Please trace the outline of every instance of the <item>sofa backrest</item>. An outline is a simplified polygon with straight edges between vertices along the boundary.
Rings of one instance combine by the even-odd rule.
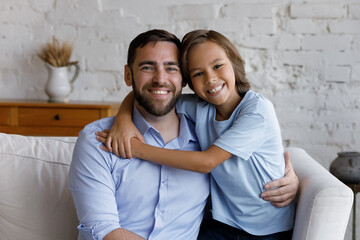
[[[75,210],[70,191],[68,189],[68,173],[74,146],[76,141],[76,137],[27,137],[19,135],[4,134],[0,133],[0,239],[5,240],[21,239],[52,240],[77,239],[78,231],[76,227],[78,223]]]

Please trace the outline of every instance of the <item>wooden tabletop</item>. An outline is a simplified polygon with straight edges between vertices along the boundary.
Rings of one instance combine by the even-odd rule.
[[[15,106],[19,105],[26,106],[37,106],[50,105],[54,107],[64,106],[65,105],[68,107],[84,107],[84,105],[89,106],[87,107],[104,106],[109,106],[120,105],[120,100],[119,102],[103,101],[78,101],[58,102],[50,102],[46,100],[32,99],[0,99],[0,106]]]

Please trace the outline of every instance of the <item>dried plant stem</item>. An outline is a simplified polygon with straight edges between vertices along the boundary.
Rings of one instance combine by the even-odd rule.
[[[73,47],[70,43],[66,42],[66,41],[61,44],[60,44],[59,40],[54,37],[56,36],[53,36],[52,41],[52,43],[47,43],[47,44],[43,46],[38,56],[44,61],[55,67],[59,67],[77,64],[77,62],[70,62],[71,55],[72,53]]]

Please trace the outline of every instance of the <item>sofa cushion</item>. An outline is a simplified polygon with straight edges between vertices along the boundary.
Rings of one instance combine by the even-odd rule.
[[[54,240],[59,239],[76,239],[78,231],[76,227],[78,223],[70,191],[68,189],[68,173],[73,151],[74,145],[76,141],[75,137],[58,138],[54,137],[27,137],[18,135],[0,134],[0,239],[6,240],[21,239]]]

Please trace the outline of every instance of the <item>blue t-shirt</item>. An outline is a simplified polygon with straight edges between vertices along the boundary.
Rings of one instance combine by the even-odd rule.
[[[79,239],[101,239],[110,232],[118,228],[124,228],[137,234],[146,239],[166,240],[171,239],[189,239],[196,240],[203,215],[203,211],[209,192],[209,175],[172,168],[134,158],[130,159],[122,159],[100,149],[101,143],[96,140],[96,132],[104,129],[108,129],[113,125],[114,117],[102,119],[89,124],[81,131],[73,153],[73,158],[70,169],[69,186],[73,196],[78,217],[80,222],[79,229]],[[134,106],[133,121],[139,130],[144,136],[146,143],[159,147],[192,151],[199,151],[200,149],[195,133],[193,124],[183,115],[179,113],[180,123],[180,129],[179,136],[166,144],[160,133],[145,120]]]
[[[177,111],[185,114],[195,121],[196,131],[202,151],[208,149],[211,145],[215,145],[234,155],[211,171],[211,193],[213,218],[217,220],[255,235],[265,235],[292,229],[294,216],[294,203],[286,207],[280,208],[272,206],[270,202],[264,200],[259,196],[264,190],[263,186],[269,182],[283,177],[285,165],[283,148],[280,129],[273,105],[268,99],[252,91],[248,91],[229,119],[222,121],[215,120],[216,112],[215,106],[191,94],[182,96],[177,105]]]

